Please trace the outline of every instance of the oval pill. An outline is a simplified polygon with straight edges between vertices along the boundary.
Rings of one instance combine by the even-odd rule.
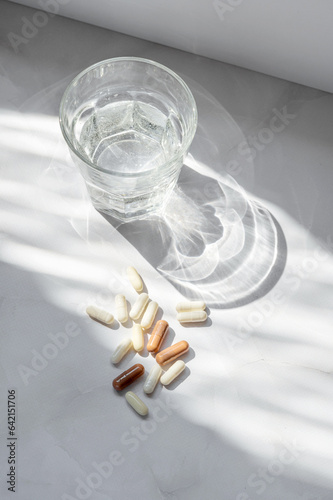
[[[123,372],[114,379],[112,384],[115,390],[120,391],[122,390],[132,383],[141,376],[142,376],[144,372],[144,368],[142,364],[136,364],[127,370]]]
[[[129,315],[131,319],[136,320],[140,317],[144,310],[148,302],[149,298],[148,294],[147,293],[143,293],[138,296],[138,297],[131,309]]]
[[[134,324],[132,330],[132,337],[133,347],[135,351],[139,352],[143,350],[144,348],[144,336],[142,328],[140,324]]]
[[[146,416],[148,413],[148,408],[145,404],[136,394],[131,391],[128,391],[125,395],[125,397],[127,401],[130,405],[138,414],[142,416]]]
[[[184,312],[198,310],[196,311],[203,310],[207,307],[204,301],[198,300],[196,301],[185,301],[179,302],[176,306],[176,307],[177,312]]]
[[[115,364],[119,363],[121,360],[133,346],[132,339],[130,338],[126,338],[117,346],[111,358],[111,363]]]
[[[159,320],[155,325],[147,345],[147,350],[150,352],[157,352],[159,349],[169,330],[169,325],[167,321],[163,320]]]
[[[128,319],[128,314],[126,298],[124,295],[118,294],[115,298],[116,314],[117,318],[120,323],[125,323]]]
[[[185,341],[181,341],[159,352],[156,356],[156,362],[163,366],[164,365],[171,362],[175,360],[180,356],[188,352],[189,348],[189,344]]]
[[[198,322],[202,322],[206,320],[207,318],[207,314],[205,311],[201,310],[195,310],[197,311],[193,311],[179,312],[177,315],[177,320],[182,323],[188,322],[189,323]]]
[[[167,385],[169,384],[178,376],[183,372],[186,366],[183,360],[178,360],[163,374],[160,380],[163,385]]]
[[[112,324],[114,320],[114,316],[110,313],[96,306],[91,305],[86,308],[86,313],[92,318],[103,323],[108,324]]]
[[[141,326],[145,329],[149,329],[153,323],[154,320],[159,306],[157,302],[153,301],[149,303],[141,321]]]
[[[139,293],[143,290],[143,283],[141,278],[139,274],[135,268],[131,266],[126,269],[127,276],[134,289]]]
[[[144,384],[143,389],[146,394],[151,394],[154,390],[159,380],[162,373],[162,367],[157,364],[155,364],[151,369],[147,378]]]

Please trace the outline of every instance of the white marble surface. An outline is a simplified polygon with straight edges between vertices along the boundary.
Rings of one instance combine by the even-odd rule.
[[[8,43],[7,32],[18,32],[22,16],[31,16],[32,10],[1,1],[0,104],[1,237],[0,244],[1,272],[1,437],[0,441],[1,499],[38,500],[67,500],[90,498],[94,500],[258,500],[331,500],[333,496],[332,457],[333,242],[332,219],[332,95],[63,18],[52,17],[16,54]],[[167,225],[155,220],[117,228],[92,208],[81,179],[69,159],[57,122],[58,105],[66,85],[78,71],[99,60],[119,55],[134,55],[157,60],[178,72],[191,87],[199,104],[199,128],[180,181],[179,198],[190,223],[185,241],[178,222],[169,217]],[[269,278],[246,295],[237,276],[229,294],[242,293],[241,306],[232,308],[225,299],[216,307],[211,307],[207,326],[186,328],[176,323],[174,307],[184,290],[170,273],[168,281],[160,269],[189,250],[206,266],[213,264],[212,255],[200,260],[211,240],[218,240],[219,225],[212,224],[213,196],[210,189],[229,172],[235,181],[233,203],[244,187],[248,197],[268,208],[274,218],[279,251]],[[109,363],[112,349],[130,331],[125,327],[107,328],[87,318],[83,308],[92,300],[104,305],[113,304],[114,295],[123,289],[132,302],[136,293],[129,289],[123,270],[129,262],[141,271],[151,297],[158,300],[172,329],[168,343],[185,338],[192,347],[185,359],[188,368],[170,388],[159,387],[151,398],[145,397],[140,380],[132,388],[147,402],[151,414],[144,420],[133,412],[122,395],[114,393],[110,382],[120,371],[139,361],[148,369],[154,360],[144,354],[126,357],[117,369]],[[17,421],[17,493],[7,492],[7,390],[16,389]],[[225,278],[211,268],[207,277],[214,298],[225,285]],[[271,239],[255,254],[262,263]],[[245,139],[253,146],[251,152],[246,147]]]

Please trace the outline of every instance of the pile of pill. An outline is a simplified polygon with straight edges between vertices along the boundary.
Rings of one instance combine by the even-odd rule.
[[[157,301],[151,301],[147,293],[143,292],[143,282],[137,270],[131,266],[126,269],[127,278],[139,295],[128,313],[126,296],[121,294],[116,295],[115,302],[116,316],[119,322],[123,324],[127,322],[129,318],[133,320],[132,336],[122,340],[113,353],[110,361],[114,364],[118,364],[132,348],[138,353],[144,349],[144,332],[151,328],[155,320],[159,307]],[[160,349],[169,331],[169,323],[162,319],[156,322],[147,345],[147,351],[155,356],[156,362],[151,369],[143,387],[145,394],[152,394],[159,381],[163,385],[168,385],[173,381],[184,371],[186,366],[183,360],[177,359],[189,351],[189,343],[184,340],[178,342],[163,350]],[[180,323],[191,323],[204,322],[207,318],[204,301],[183,301],[176,305],[177,319]],[[143,375],[145,371],[143,364],[137,363],[118,375],[113,381],[113,388],[117,391],[122,391]],[[92,318],[107,325],[111,325],[114,321],[114,316],[110,312],[93,305],[86,307],[87,314]],[[128,391],[125,395],[125,399],[138,414],[144,416],[148,415],[148,407],[134,392]],[[163,366],[173,363],[167,370],[163,372]],[[136,322],[141,318],[140,323]]]

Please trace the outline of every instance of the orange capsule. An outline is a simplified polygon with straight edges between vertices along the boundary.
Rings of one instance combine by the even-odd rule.
[[[159,320],[155,325],[147,345],[147,350],[150,352],[157,352],[159,349],[169,330],[169,325],[167,321],[163,320]]]
[[[136,364],[127,370],[123,372],[117,377],[113,380],[113,386],[115,390],[120,391],[122,390],[131,384],[137,379],[144,374],[144,368],[142,364]]]
[[[184,354],[189,350],[189,343],[183,340],[163,350],[156,355],[156,362],[163,366],[164,365],[173,361]]]

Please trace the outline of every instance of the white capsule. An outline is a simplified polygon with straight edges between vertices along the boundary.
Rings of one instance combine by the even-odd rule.
[[[111,363],[115,364],[119,363],[121,360],[133,346],[133,343],[131,338],[126,338],[120,342],[116,348],[111,358]]]
[[[196,301],[185,301],[179,302],[176,306],[177,313],[178,312],[185,312],[197,310],[204,310],[206,307],[205,301],[198,300]]]
[[[163,374],[160,380],[163,385],[168,385],[178,376],[183,372],[186,366],[183,360],[178,360]]]
[[[92,318],[98,321],[102,322],[106,324],[112,324],[114,320],[114,316],[110,313],[104,310],[92,305],[91,305],[86,308],[86,313]]]
[[[205,311],[199,310],[201,311],[193,311],[181,312],[177,314],[177,320],[182,323],[186,323],[201,322],[205,321],[207,318],[207,314]]]
[[[141,326],[145,329],[149,329],[151,326],[155,318],[158,308],[159,307],[157,302],[153,301],[149,303],[141,321]]]
[[[147,378],[144,384],[143,389],[146,394],[151,394],[154,390],[159,380],[162,373],[162,367],[157,364],[155,364],[151,369]]]
[[[141,294],[140,294],[135,302],[132,307],[129,314],[131,319],[135,320],[139,319],[139,318],[144,311],[149,300],[149,297],[147,293],[143,293]]]
[[[131,266],[126,269],[127,276],[134,289],[139,293],[143,290],[143,283],[141,278],[137,271],[134,267]]]
[[[128,319],[128,314],[126,298],[124,295],[118,294],[115,298],[116,314],[117,318],[120,323],[125,323]]]
[[[136,394],[131,391],[128,391],[125,395],[125,397],[127,401],[130,405],[138,414],[142,416],[146,416],[148,413],[148,408],[145,404]]]
[[[140,324],[135,324],[133,325],[132,334],[132,339],[134,350],[138,352],[142,351],[144,348],[144,336],[142,328]]]

